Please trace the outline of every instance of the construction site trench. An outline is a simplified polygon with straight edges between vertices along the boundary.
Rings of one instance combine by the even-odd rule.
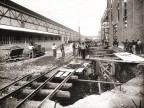
[[[77,61],[76,59],[73,61],[84,63],[89,63],[89,66],[86,70],[85,68],[84,74],[78,76],[79,78],[74,80],[70,80],[66,83],[72,83],[72,87],[67,90],[68,91],[70,92],[70,98],[68,98],[52,97],[54,98],[50,99],[56,103],[59,103],[62,107],[68,106],[73,104],[79,100],[92,95],[99,95],[107,91],[109,91],[113,89],[117,86],[121,86],[121,85],[138,76],[139,75],[143,74],[144,66],[140,64],[126,63],[115,63],[114,66],[115,67],[114,69],[115,73],[111,76],[110,76],[112,79],[112,81],[108,81],[110,80],[99,71],[98,73],[99,68],[97,64],[98,64],[98,61],[94,61],[80,60],[79,57]],[[19,61],[14,63],[4,64],[6,65],[1,65],[1,71],[0,77],[1,87],[3,87],[9,83],[28,73],[36,72],[38,74],[43,72],[55,65],[55,66],[61,64],[61,62],[60,60],[56,60],[51,56],[43,56],[45,57],[41,57],[25,61]],[[19,100],[18,98],[18,100],[12,97],[13,98],[8,99],[4,102],[2,103],[0,107],[4,107],[5,108],[5,105],[13,107]],[[41,96],[32,98],[32,101],[37,102],[37,101],[41,101]],[[112,82],[119,83],[118,85],[113,83],[100,83],[100,87],[98,82],[93,82],[91,81],[95,81]],[[60,80],[55,79],[51,82],[58,83],[59,83]],[[28,103],[25,107],[26,108],[31,108],[31,106],[29,107]],[[44,79],[39,80],[39,82],[40,82],[45,79],[43,78]],[[111,64],[110,67],[112,66]],[[100,90],[101,88],[101,92]]]

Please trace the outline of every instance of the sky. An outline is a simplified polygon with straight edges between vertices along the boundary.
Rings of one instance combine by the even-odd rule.
[[[98,32],[101,27],[101,26],[100,22],[103,15],[104,11],[106,8],[106,1],[108,0],[10,0],[17,3],[31,10],[49,18],[61,24],[78,32],[78,28],[80,27],[80,33],[85,36],[97,36],[98,34]]]

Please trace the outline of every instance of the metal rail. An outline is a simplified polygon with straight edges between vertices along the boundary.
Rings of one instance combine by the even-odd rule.
[[[61,65],[61,64],[58,66],[51,67],[53,68],[47,72],[46,72],[35,78],[28,83],[24,85],[12,92],[8,94],[1,98],[0,97],[0,101],[2,101],[7,98],[11,96],[24,88],[30,85],[35,81],[43,77],[50,72],[60,67]],[[53,76],[49,78],[42,84],[33,92],[30,94],[22,101],[16,106],[13,108],[18,108],[25,102],[29,99],[31,99],[40,89],[44,87],[46,83],[53,79],[54,77],[57,73],[57,71]],[[1,91],[15,84],[19,81],[33,74],[34,73],[27,75],[22,78],[21,78],[18,80],[8,85],[1,89],[0,90]],[[68,61],[70,61],[74,58],[69,58],[72,57],[71,54],[72,52],[69,53],[67,53],[65,57],[66,58],[67,56]]]
[[[35,73],[31,73],[33,74],[29,74],[15,81],[4,87],[0,89],[0,92],[11,86],[15,84],[19,81],[21,81],[21,80],[30,76]]]
[[[20,108],[27,100],[32,98],[38,91],[39,93],[39,90],[45,86],[47,82],[51,81],[55,76],[58,72],[57,72],[54,74],[49,78],[35,90],[24,99],[16,106],[13,108]],[[70,79],[70,78],[74,73],[74,72],[70,74],[56,87],[48,96],[49,98],[49,96],[53,97],[56,92],[61,88],[66,81]],[[72,56],[68,56],[73,52],[69,52],[71,53],[66,54],[68,58]],[[71,61],[71,59],[67,60],[70,61]],[[57,69],[59,67],[58,65]],[[73,59],[73,58],[72,57],[72,59]],[[55,67],[55,69],[56,69],[56,68]],[[69,75],[70,75],[70,76],[69,77]],[[42,100],[42,102],[43,102],[43,101]]]
[[[53,79],[54,77],[58,72],[56,72],[53,76],[49,78],[43,83],[35,90],[30,94],[22,101],[16,106],[13,108],[17,108],[21,107],[21,105],[29,99],[30,99],[42,88],[46,85],[46,83]]]
[[[76,70],[72,72],[58,85],[46,98],[45,98],[37,108],[41,108],[41,107],[47,99],[51,99],[55,94],[55,92],[56,94],[58,90],[65,84],[76,71],[78,69],[74,69]]]
[[[10,93],[1,98],[0,97],[0,101],[2,101],[16,93],[21,90],[30,85],[35,81],[36,81],[41,78],[43,77],[50,72],[60,67],[61,65],[61,64],[58,66],[51,67],[53,68],[47,72],[46,72],[35,78],[26,84],[22,86],[14,91],[13,91]],[[53,75],[51,75],[53,76],[49,78],[42,84],[34,91],[27,96],[26,97],[26,98],[22,100],[19,104],[14,107],[14,108],[18,108],[25,102],[29,99],[30,99],[42,88],[46,85],[46,83],[53,79],[54,77],[57,73],[57,72]],[[27,75],[22,78],[21,78],[14,82],[9,84],[9,85],[6,86],[1,89],[0,90],[0,91],[4,90],[9,87],[15,84],[19,81],[27,77],[28,77],[34,73]],[[72,57],[71,54],[73,52],[68,52],[70,53],[65,54],[65,59],[69,59],[67,60],[70,61],[74,58],[69,58]],[[64,83],[63,81],[63,84],[59,87],[57,89],[59,88],[60,89]],[[68,80],[63,80],[66,81]]]
[[[33,80],[19,88],[12,92],[8,94],[1,98],[0,97],[0,101],[1,101],[9,97],[19,91],[33,83],[35,81],[41,78],[45,75],[57,68],[59,67],[54,67],[54,68],[47,72],[46,72],[43,74],[33,79]]]

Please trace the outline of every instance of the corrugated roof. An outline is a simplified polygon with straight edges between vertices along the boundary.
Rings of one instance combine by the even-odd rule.
[[[4,25],[0,25],[0,29],[8,30],[19,31],[33,33],[37,33],[42,34],[53,35],[57,35],[58,37],[59,34],[52,33],[41,31],[36,30],[28,29],[17,27],[10,26]]]

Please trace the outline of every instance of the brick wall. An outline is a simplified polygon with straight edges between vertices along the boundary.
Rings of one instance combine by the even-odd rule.
[[[123,21],[124,15],[124,0],[119,0],[119,21],[118,18],[118,13],[117,8],[118,4],[118,0],[114,0],[112,4],[112,11],[113,21],[111,18],[110,12],[111,13],[110,11],[109,13],[110,31],[109,35],[110,41],[110,45],[112,45],[113,37],[113,25],[111,24],[117,24],[117,31],[116,35],[120,44],[122,45],[122,43],[120,43],[126,39],[128,39],[130,42],[132,39],[137,40],[139,38],[144,44],[144,4],[143,6],[144,1],[142,0],[127,0],[127,28],[125,28],[124,23],[124,19]],[[108,6],[109,8],[111,4],[109,2],[109,6]],[[108,1],[110,2],[110,0]]]

